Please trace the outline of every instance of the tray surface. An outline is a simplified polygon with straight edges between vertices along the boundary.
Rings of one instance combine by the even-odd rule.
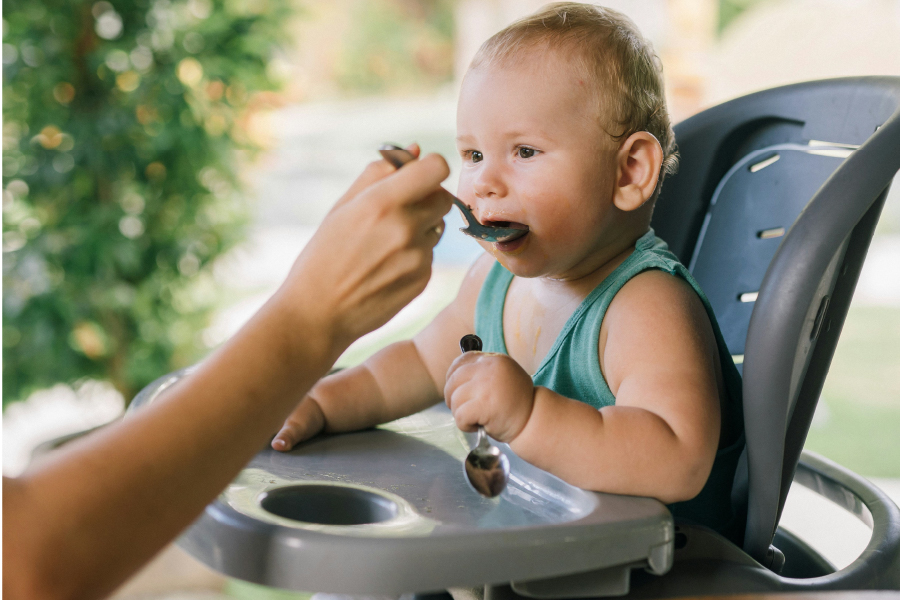
[[[508,489],[496,499],[486,499],[473,492],[465,480],[462,464],[474,435],[464,434],[456,428],[448,410],[441,405],[368,431],[318,437],[285,454],[267,448],[260,452],[220,497],[220,501],[246,515],[287,527],[331,532],[346,535],[439,535],[443,532],[457,532],[563,523],[584,517],[597,507],[598,500],[596,495],[568,485],[560,480],[521,461],[512,472]],[[379,491],[402,505],[403,509],[397,518],[382,523],[344,526],[310,524],[279,517],[263,509],[258,500],[260,494],[280,487],[311,483],[326,483]],[[500,445],[505,453],[511,455],[507,445]]]
[[[510,460],[511,474],[508,488],[496,499],[482,498],[466,484],[462,463],[476,436],[459,432],[446,406],[437,405],[422,412],[366,431],[317,437],[286,453],[263,448],[180,539],[179,544],[201,561],[226,574],[259,583],[300,590],[357,594],[393,594],[518,581],[532,581],[615,567],[626,575],[629,569],[639,565],[661,574],[671,566],[673,527],[670,512],[657,500],[590,492],[574,487],[518,458],[506,444],[497,444]],[[151,384],[132,402],[132,410],[145,406],[184,374],[180,371]]]

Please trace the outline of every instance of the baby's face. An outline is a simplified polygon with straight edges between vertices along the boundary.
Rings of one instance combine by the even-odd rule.
[[[457,145],[463,161],[457,194],[483,224],[504,225],[509,222],[527,225],[530,233],[510,243],[480,243],[506,267],[521,277],[579,278],[596,268],[597,257],[602,255],[619,217],[612,203],[616,171],[617,143],[601,129],[600,112],[589,83],[554,52],[533,52],[532,56],[513,64],[483,65],[467,73],[461,90],[457,118]]]

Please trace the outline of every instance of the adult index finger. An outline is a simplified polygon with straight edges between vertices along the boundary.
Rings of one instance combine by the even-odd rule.
[[[413,204],[422,200],[439,190],[440,183],[449,176],[449,168],[444,158],[438,154],[429,154],[419,160],[410,162],[395,173],[377,182],[370,188],[371,192],[380,196],[387,202],[398,205],[406,205]],[[434,200],[441,200],[440,205],[446,204],[445,212],[449,211],[452,201],[448,193],[433,195]]]
[[[370,162],[363,171],[350,186],[347,190],[338,200],[333,207],[335,208],[339,207],[349,202],[367,188],[384,178],[394,173],[397,169],[386,160],[383,159]],[[417,143],[413,143],[405,149],[416,159],[420,153],[420,149]]]

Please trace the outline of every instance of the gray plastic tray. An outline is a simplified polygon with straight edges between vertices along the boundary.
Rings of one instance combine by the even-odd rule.
[[[504,444],[498,444],[511,462],[511,483],[497,499],[484,499],[468,488],[461,465],[475,436],[458,431],[448,410],[441,405],[367,431],[318,437],[285,454],[264,448],[182,536],[178,544],[199,560],[222,573],[256,583],[297,590],[351,594],[397,594],[510,583],[517,593],[535,598],[616,595],[627,593],[631,568],[642,568],[663,575],[673,565],[673,519],[663,504],[652,499],[589,492],[576,488],[520,459]],[[185,374],[183,370],[155,381],[136,397],[130,410],[146,405]]]

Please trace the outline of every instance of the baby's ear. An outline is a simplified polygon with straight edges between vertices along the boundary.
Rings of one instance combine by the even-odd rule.
[[[640,131],[629,136],[622,144],[616,156],[617,168],[614,205],[622,211],[633,211],[640,207],[648,200],[652,198],[656,188],[663,158],[662,146],[650,132]]]

